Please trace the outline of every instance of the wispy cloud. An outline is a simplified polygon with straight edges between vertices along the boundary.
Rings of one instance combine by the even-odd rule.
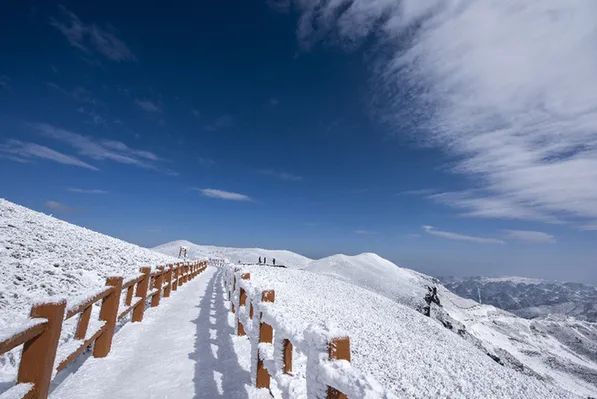
[[[0,75],[0,89],[8,89],[10,80],[7,76],[3,75]]]
[[[104,29],[94,24],[87,24],[81,21],[78,16],[64,7],[60,7],[62,15],[60,18],[50,18],[50,24],[61,32],[66,38],[70,45],[90,55],[94,51],[113,61],[134,61],[136,57],[124,42],[116,36],[113,28]]]
[[[141,109],[146,112],[155,113],[161,113],[162,109],[161,105],[155,102],[148,99],[135,99],[135,104]]]
[[[45,207],[51,210],[56,212],[65,213],[72,212],[74,209],[71,207],[62,203],[61,203],[57,201],[49,200],[44,203]]]
[[[291,0],[266,0],[266,4],[273,9],[278,12],[283,13],[287,13],[290,11],[291,7]]]
[[[593,223],[588,223],[581,226],[580,227],[581,230],[588,231],[597,231],[597,222]]]
[[[437,190],[436,189],[428,188],[422,188],[424,189],[419,189],[405,190],[398,193],[398,195],[405,195],[420,196],[424,196],[432,194],[437,192]]]
[[[466,210],[471,216],[528,219],[596,220],[597,216],[597,77],[597,51],[593,43],[597,42],[594,17],[597,13],[597,2],[528,2],[432,0],[370,1],[341,0],[335,1],[306,0],[294,2],[303,11],[298,30],[301,41],[306,47],[331,34],[350,48],[371,38],[379,41],[371,61],[376,105],[383,104],[381,117],[398,131],[413,131],[426,144],[440,147],[454,159],[452,171],[470,177],[476,190],[443,197],[447,204]],[[574,60],[563,68],[561,60]]]
[[[210,188],[204,188],[202,189],[197,189],[201,194],[206,197],[219,199],[233,201],[252,201],[251,197],[247,195],[239,193]]]
[[[92,189],[76,188],[72,187],[67,189],[70,192],[82,194],[106,194],[109,192],[108,191],[100,189]]]
[[[165,168],[161,167],[156,163],[161,160],[155,153],[149,151],[132,148],[119,141],[98,139],[57,127],[44,123],[33,123],[28,124],[39,133],[46,137],[59,141],[68,145],[75,149],[79,155],[100,161],[104,160],[146,168],[161,171],[169,174],[174,173]]]
[[[475,243],[486,244],[506,244],[503,240],[498,239],[481,237],[468,235],[452,232],[447,231],[439,230],[432,226],[425,225],[421,227],[427,234],[451,240],[463,241]]]
[[[364,236],[370,235],[374,235],[378,234],[378,232],[369,230],[361,229],[357,229],[353,231],[354,234],[361,235],[366,235]]]
[[[84,103],[93,105],[97,105],[99,102],[91,91],[84,87],[80,86],[76,86],[72,89],[65,88],[60,85],[53,82],[47,82],[46,84],[49,88],[58,92],[80,103]]]
[[[204,126],[204,129],[212,132],[216,131],[230,128],[234,127],[236,123],[234,117],[228,114],[225,114],[218,117],[210,123]]]
[[[89,164],[76,157],[64,154],[45,146],[29,142],[25,142],[18,140],[10,139],[1,144],[0,145],[0,156],[18,162],[28,162],[32,159],[36,158],[41,159],[48,160],[67,165],[75,166],[96,171],[99,169],[94,166]]]
[[[533,243],[554,243],[557,241],[553,235],[542,232],[537,231],[519,230],[505,230],[506,236],[507,239],[514,240],[523,241]]]
[[[300,176],[296,175],[282,171],[269,169],[265,169],[257,171],[261,174],[268,176],[274,177],[281,180],[290,181],[300,181],[304,179]]]
[[[212,159],[211,158],[198,156],[197,159],[197,160],[201,166],[208,168],[214,166],[216,163],[216,161]]]

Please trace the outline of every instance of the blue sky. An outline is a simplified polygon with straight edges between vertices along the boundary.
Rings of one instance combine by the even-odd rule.
[[[292,249],[311,257],[372,251],[403,265],[436,275],[522,275],[597,283],[595,240],[597,236],[597,88],[594,50],[585,48],[595,33],[582,5],[513,9],[494,4],[450,8],[432,0],[424,6],[409,0],[390,5],[380,0],[332,2],[305,1],[297,4],[271,1],[173,3],[167,8],[152,4],[122,6],[121,2],[82,3],[19,2],[0,16],[0,196],[89,228],[149,247],[178,238],[208,244]],[[541,35],[550,46],[519,38]],[[557,60],[575,59],[566,71]],[[505,21],[501,27],[487,22],[497,18]],[[565,28],[566,35],[551,37]]]

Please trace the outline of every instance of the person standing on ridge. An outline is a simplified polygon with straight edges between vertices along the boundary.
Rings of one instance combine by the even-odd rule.
[[[267,264],[267,261],[265,256],[264,258],[264,262],[262,263]]]
[[[276,260],[274,257],[272,261],[274,266],[275,266],[276,262]]]
[[[258,263],[261,264],[261,257],[259,257]]]

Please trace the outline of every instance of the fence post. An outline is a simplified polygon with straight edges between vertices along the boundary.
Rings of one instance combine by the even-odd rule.
[[[345,360],[350,362],[351,358],[350,347],[350,341],[349,337],[336,337],[331,340],[328,345],[328,354],[330,360]],[[332,387],[328,386],[327,391],[327,399],[347,399],[347,395],[343,393]]]
[[[105,357],[110,351],[119,308],[123,279],[122,277],[108,277],[106,281],[106,286],[113,286],[110,294],[103,298],[100,310],[99,319],[105,321],[105,325],[103,331],[95,341],[93,352],[93,356],[97,358]]]
[[[135,307],[133,310],[132,321],[135,322],[142,322],[145,308],[145,301],[147,294],[149,284],[151,268],[149,267],[143,267],[139,270],[144,275],[142,279],[137,283],[136,293],[136,297],[142,299]]]
[[[282,344],[283,350],[283,373],[287,374],[291,374],[292,372],[292,354],[293,348],[292,344],[289,339],[284,339]]]
[[[159,266],[161,267],[158,267],[158,274],[155,276],[153,288],[158,290],[157,291],[152,297],[151,302],[151,307],[156,307],[159,305],[161,296],[162,285],[164,274],[164,270],[163,266]]]
[[[232,293],[231,297],[233,298],[233,295],[236,288],[236,274],[234,274],[233,277]],[[231,311],[234,315],[235,312],[235,309],[234,302],[232,299],[231,304]]]
[[[17,383],[32,383],[34,387],[28,398],[37,399],[43,399],[47,398],[54,367],[55,358],[63,321],[66,302],[63,300],[54,302],[37,304],[32,307],[30,315],[33,318],[44,318],[48,320],[47,324],[44,330],[40,335],[24,344],[18,372]]]
[[[240,322],[240,317],[237,316],[237,335],[240,336],[245,336],[246,334],[244,327],[241,321]],[[240,310],[240,306],[244,306],[246,304],[246,300],[247,298],[245,290],[241,287],[240,289],[239,304],[239,308]],[[250,273],[244,273],[241,275],[241,279],[246,280],[250,280]]]
[[[164,297],[169,297],[172,289],[172,265],[169,265],[167,272],[166,270],[165,279],[166,281],[164,291]]]
[[[177,264],[175,264],[173,272],[174,272],[172,279],[172,291],[176,291],[178,287],[179,266],[178,264]]]
[[[257,350],[257,364],[256,387],[259,388],[270,388],[270,376],[268,370],[264,366],[258,348]],[[273,329],[271,325],[260,321],[259,329],[259,343],[272,343],[273,337]],[[274,290],[268,290],[262,292],[261,302],[269,302],[273,303],[275,299],[275,294]],[[263,314],[260,314],[260,320],[261,320]]]
[[[78,319],[76,330],[74,338],[78,340],[86,339],[85,338],[89,323],[92,309],[92,305],[88,305],[80,315]]]

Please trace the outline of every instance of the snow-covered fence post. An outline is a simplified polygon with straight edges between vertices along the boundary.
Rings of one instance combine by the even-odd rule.
[[[138,282],[136,290],[136,296],[140,299],[133,310],[132,322],[142,322],[145,308],[145,301],[147,294],[149,284],[151,268],[149,267],[142,267],[139,271],[143,274],[143,278]]]
[[[289,339],[284,339],[282,344],[283,354],[283,373],[287,374],[291,374],[292,372],[292,354],[293,348],[292,344]]]
[[[105,325],[102,332],[95,341],[93,352],[93,356],[97,358],[105,357],[110,351],[117,318],[123,281],[123,277],[108,277],[106,281],[106,286],[112,286],[112,290],[107,296],[103,298],[100,310],[99,319],[105,321]]]
[[[245,290],[241,287],[240,286],[239,303],[239,308],[240,310],[240,306],[245,306],[247,297]],[[246,335],[243,324],[242,323],[240,319],[240,316],[237,316],[237,335],[240,336],[244,336]],[[250,273],[244,273],[241,275],[241,279],[246,280],[250,280]]]
[[[349,337],[337,337],[331,339],[328,345],[328,354],[330,360],[345,360],[350,362],[351,358],[350,347],[350,341]],[[328,386],[327,391],[327,399],[347,399],[347,395],[343,393],[332,387]]]
[[[172,280],[172,291],[176,291],[178,287],[179,269],[179,265],[177,264],[174,265]]]
[[[172,265],[168,265],[168,269],[165,273],[165,284],[163,297],[169,297],[172,289]]]
[[[162,266],[158,266],[157,274],[156,275],[154,280],[154,284],[153,288],[157,290],[152,297],[151,302],[151,307],[156,307],[159,305],[161,297],[162,284],[164,275],[164,267]]]
[[[30,315],[31,318],[43,318],[47,319],[47,324],[43,331],[40,335],[24,344],[17,379],[17,383],[31,383],[35,386],[27,398],[38,399],[43,399],[47,398],[53,371],[55,358],[61,331],[66,303],[63,299],[58,301],[37,304],[32,307]]]
[[[256,388],[270,388],[270,376],[268,370],[264,367],[262,358],[258,348],[257,353],[257,361],[256,384]],[[260,314],[259,333],[259,343],[272,343],[273,339],[273,330],[272,326],[262,321],[262,314]],[[273,303],[275,300],[275,290],[267,290],[262,292],[261,301]]]
[[[85,338],[89,323],[93,304],[88,305],[80,315],[77,324],[76,330],[74,336],[75,339],[81,340],[85,339]]]
[[[233,277],[232,290],[231,307],[231,311],[234,315],[235,312],[234,299],[234,293],[236,289],[236,274],[234,274]]]

